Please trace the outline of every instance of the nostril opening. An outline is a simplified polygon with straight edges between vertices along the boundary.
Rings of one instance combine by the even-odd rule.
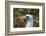
[[[23,20],[26,21],[26,19]]]

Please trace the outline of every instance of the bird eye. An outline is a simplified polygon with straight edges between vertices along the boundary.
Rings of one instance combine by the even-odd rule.
[[[29,18],[28,15],[27,17],[26,15],[28,21]]]

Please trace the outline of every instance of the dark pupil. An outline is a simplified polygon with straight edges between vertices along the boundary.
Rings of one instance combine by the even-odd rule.
[[[26,15],[28,21],[29,18],[28,15],[27,17]]]

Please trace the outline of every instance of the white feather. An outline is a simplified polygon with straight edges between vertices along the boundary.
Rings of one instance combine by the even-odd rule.
[[[28,16],[29,20],[28,18],[27,23],[26,27],[33,27],[33,16],[29,14],[25,15]]]

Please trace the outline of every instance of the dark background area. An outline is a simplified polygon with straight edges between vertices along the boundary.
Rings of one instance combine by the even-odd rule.
[[[33,27],[39,27],[39,9],[34,9],[30,8],[32,9],[26,8],[14,8],[13,11],[13,16],[14,20],[13,18],[14,23],[13,24],[14,28],[19,27],[17,28],[21,27],[25,27],[26,23],[26,19],[25,22],[22,18],[22,20],[18,18],[17,17],[25,15],[29,13],[29,14],[33,15],[33,22],[34,20],[33,24],[34,22]]]

